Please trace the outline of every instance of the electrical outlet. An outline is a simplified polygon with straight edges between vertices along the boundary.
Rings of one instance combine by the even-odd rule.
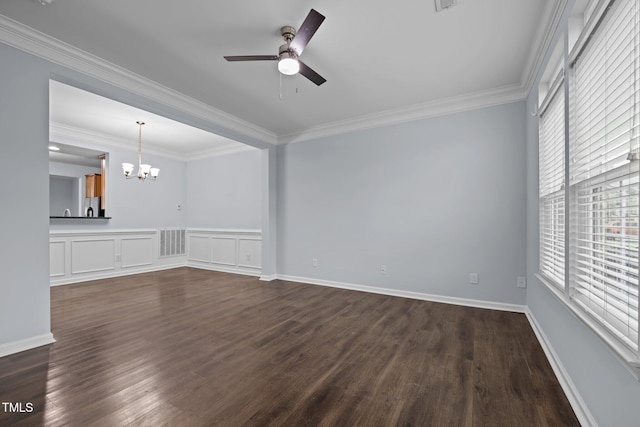
[[[380,268],[380,274],[387,274],[387,266],[385,265],[381,265]]]
[[[177,204],[177,210],[180,211],[181,211],[182,207],[181,204]]]
[[[117,262],[121,262],[121,255],[116,255],[115,257],[115,261]]]
[[[526,288],[526,277],[522,276],[518,276],[517,279],[517,287],[520,288]]]
[[[479,277],[478,273],[470,273],[469,283],[472,284],[476,285],[479,284]]]
[[[313,260],[312,258],[312,267],[317,268],[318,266],[318,261],[315,257]]]
[[[251,260],[251,254],[246,254],[245,258],[247,262],[250,262]]]

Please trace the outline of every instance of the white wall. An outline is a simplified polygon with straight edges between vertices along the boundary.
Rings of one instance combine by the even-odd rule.
[[[528,279],[527,306],[539,324],[550,345],[557,355],[578,395],[583,399],[591,415],[599,426],[637,426],[640,419],[640,384],[588,328],[551,294],[535,276],[538,269],[539,230],[538,225],[538,118],[527,113],[527,183],[527,275]],[[551,45],[553,49],[567,27],[568,11],[572,8],[574,1],[569,1],[565,13]],[[527,112],[535,112],[538,101],[537,81],[527,100]],[[551,52],[547,52],[547,60],[541,66],[542,71]]]
[[[516,278],[525,274],[525,151],[525,110],[523,101],[500,106],[279,147],[278,182],[278,274],[453,297],[524,305],[526,291],[516,287]],[[480,285],[469,285],[470,272],[479,273]],[[380,267],[387,265],[387,274],[380,274]],[[318,268],[312,267],[312,258],[318,259]]]
[[[187,165],[186,191],[187,213],[187,224],[192,228],[243,229],[261,229],[261,185],[262,163],[260,150],[252,149],[236,153],[191,161]]]

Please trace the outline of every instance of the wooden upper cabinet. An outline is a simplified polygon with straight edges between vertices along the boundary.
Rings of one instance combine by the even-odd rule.
[[[89,174],[85,175],[86,179],[86,190],[85,197],[89,198],[94,197],[101,197],[103,188],[102,183],[102,174]]]

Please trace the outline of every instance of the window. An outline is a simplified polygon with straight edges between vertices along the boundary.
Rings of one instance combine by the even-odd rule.
[[[639,190],[637,151],[639,70],[638,65],[638,21],[637,2],[617,1],[605,13],[591,38],[578,52],[571,66],[570,109],[570,173],[572,223],[571,244],[571,297],[581,308],[594,317],[627,346],[638,351],[638,196]]]
[[[560,288],[564,288],[565,262],[565,193],[564,189],[565,153],[565,111],[563,70],[560,70],[540,107],[539,138],[540,142],[539,165],[539,172],[540,256],[540,272],[550,279],[551,283]]]
[[[638,349],[638,308],[640,181],[640,15],[638,2],[622,0],[596,0],[589,5],[592,12],[569,57],[569,66],[564,80],[559,76],[548,91],[540,109],[539,136],[540,266],[540,274],[574,311],[598,332],[640,374],[640,359]],[[570,131],[565,161],[565,125]],[[568,171],[568,188],[563,179]],[[569,115],[565,118],[565,107],[568,103]],[[568,84],[568,92],[561,88]],[[568,238],[568,250],[564,245]]]

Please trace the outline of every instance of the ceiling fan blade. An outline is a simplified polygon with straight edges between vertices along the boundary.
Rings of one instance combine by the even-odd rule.
[[[290,48],[299,56],[326,17],[324,16],[312,8],[290,44]]]
[[[224,56],[224,58],[228,61],[232,62],[233,61],[253,61],[274,60],[278,60],[279,58],[278,56],[272,55],[249,55],[245,56]]]
[[[300,66],[299,73],[314,83],[319,86],[326,82],[326,79],[321,76],[316,72],[301,61],[298,61]]]

